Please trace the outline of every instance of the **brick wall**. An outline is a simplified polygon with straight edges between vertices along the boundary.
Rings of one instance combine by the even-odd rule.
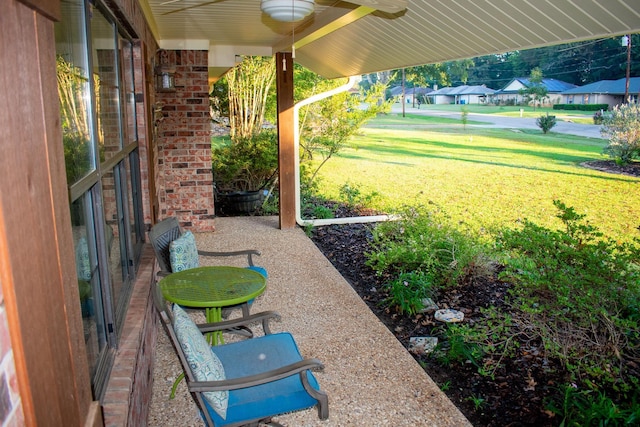
[[[143,255],[139,272],[135,283],[125,321],[123,330],[106,391],[103,401],[103,408],[105,427],[145,426],[147,422],[148,411],[152,394],[153,366],[158,327],[157,317],[150,295],[151,284],[154,279],[153,271],[155,259],[150,246],[147,246]]]
[[[209,111],[208,58],[208,51],[166,51],[164,60],[176,69],[175,78],[176,92],[160,92],[156,94],[156,100],[162,107],[162,120],[158,123],[157,142],[157,167],[156,182],[158,191],[161,219],[170,216],[177,216],[182,226],[198,231],[214,231],[214,213],[211,162],[211,128]]]

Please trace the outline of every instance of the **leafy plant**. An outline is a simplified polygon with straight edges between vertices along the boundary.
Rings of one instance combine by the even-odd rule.
[[[602,111],[596,111],[593,116],[593,123],[596,125],[600,125],[603,123],[604,119],[604,117]]]
[[[423,307],[422,299],[433,296],[433,285],[432,280],[427,274],[420,272],[400,273],[397,278],[393,280],[385,286],[389,294],[385,302],[389,305],[396,308],[401,314],[413,315],[419,312]]]
[[[446,357],[449,363],[453,361],[462,362],[468,361],[476,366],[480,375],[493,378],[496,370],[502,366],[503,359],[514,357],[519,346],[517,338],[521,334],[513,318],[508,314],[494,308],[482,309],[483,316],[482,321],[471,324],[466,323],[449,325],[446,331],[447,340],[449,344],[448,353]]]
[[[367,90],[355,95],[348,92],[342,92],[309,105],[303,108],[300,115],[300,143],[302,151],[301,162],[313,162],[314,169],[309,175],[312,182],[316,177],[318,172],[328,160],[348,146],[350,140],[366,122],[380,113],[386,112],[390,110],[391,101],[384,101],[384,91],[386,86],[380,83],[376,83]],[[313,79],[314,84],[309,87],[306,96],[321,92],[331,89],[342,83],[338,80]],[[364,104],[368,108],[360,108]]]
[[[454,324],[449,324],[446,330],[446,345],[443,346],[444,355],[441,360],[448,365],[454,362],[464,362],[468,361],[478,368],[481,368],[481,359],[485,355],[479,343],[482,339],[479,332],[466,325]]]
[[[335,216],[334,211],[329,208],[325,206],[315,206],[313,210],[313,214],[315,218],[320,219],[327,219],[334,218]]]
[[[556,199],[553,204],[559,209],[558,217],[564,225],[564,230],[549,230],[525,220],[521,230],[505,230],[498,236],[497,245],[506,255],[506,268],[501,277],[513,284],[510,294],[512,306],[522,313],[520,321],[528,332],[540,338],[549,357],[556,357],[573,376],[600,386],[609,385],[622,391],[634,386],[633,374],[625,360],[636,360],[640,354],[640,250],[636,245],[604,239],[598,229],[583,221],[585,217]]]
[[[375,192],[371,192],[367,194],[363,194],[358,186],[350,183],[346,183],[340,188],[339,192],[341,199],[345,201],[345,202],[349,208],[357,210],[365,207],[369,205],[379,194]]]
[[[481,410],[484,405],[485,405],[486,401],[485,399],[479,396],[473,395],[469,397],[466,399],[470,401],[473,403],[475,411]]]
[[[629,404],[619,405],[603,393],[591,390],[579,389],[576,383],[562,386],[557,397],[550,399],[546,405],[547,409],[562,418],[560,425],[568,427],[579,426],[626,426],[637,425],[640,420],[640,404],[637,400],[637,390]]]
[[[610,140],[608,144],[603,151],[615,159],[619,164],[627,164],[635,158],[640,156],[640,106],[637,104],[623,104],[614,107],[612,111],[604,116],[601,131],[602,135]]]
[[[220,144],[212,148],[212,165],[214,181],[218,191],[224,192],[235,191],[253,191],[265,188],[275,179],[278,165],[278,156],[277,133],[272,130],[265,130],[251,137],[239,137],[232,140],[225,140]]]
[[[270,89],[275,79],[275,62],[274,57],[244,56],[242,62],[228,72],[225,76],[228,88],[228,109],[231,139],[236,140],[236,138],[247,140],[262,132]],[[227,107],[225,103],[218,105],[221,109]]]
[[[461,120],[464,128],[466,131],[466,128],[468,121],[469,110],[468,107],[464,106],[462,107],[461,108]]]
[[[556,116],[551,116],[547,113],[546,115],[543,115],[536,119],[536,123],[538,127],[542,130],[544,134],[547,134],[556,124]]]
[[[371,252],[367,253],[367,264],[379,273],[386,272],[394,274],[407,271],[426,272],[436,287],[456,284],[458,279],[468,272],[475,262],[480,259],[484,249],[471,235],[447,224],[446,219],[440,212],[430,212],[423,208],[407,208],[402,216],[402,220],[379,224],[374,230]]]

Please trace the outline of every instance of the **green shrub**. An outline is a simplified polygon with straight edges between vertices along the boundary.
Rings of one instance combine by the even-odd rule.
[[[379,194],[375,192],[371,192],[367,194],[363,194],[359,187],[350,183],[346,183],[339,189],[339,193],[340,197],[346,204],[350,208],[356,210],[364,208],[371,204],[379,195]]]
[[[638,396],[636,392],[628,404],[619,405],[603,393],[580,389],[574,383],[562,387],[557,397],[547,402],[546,408],[561,418],[560,426],[626,426],[637,425],[640,421],[640,404],[637,400]]]
[[[594,113],[593,117],[593,121],[595,125],[600,125],[602,124],[604,119],[602,111],[598,111]]]
[[[551,116],[547,113],[546,115],[541,116],[535,120],[538,127],[540,127],[544,134],[548,133],[550,129],[554,127],[556,124],[556,118],[555,116]]]
[[[619,390],[627,390],[636,386],[638,381],[630,372],[626,360],[636,360],[640,354],[640,250],[637,245],[605,239],[597,229],[584,221],[584,217],[559,201],[553,201],[559,212],[557,216],[564,224],[564,230],[549,230],[526,220],[520,230],[503,230],[497,238],[497,246],[505,255],[506,268],[500,278],[512,283],[510,302],[521,314],[520,322],[532,337],[539,337],[542,341],[548,357],[557,358],[574,378],[579,378],[595,387],[608,385]]]
[[[321,206],[315,206],[313,209],[313,216],[317,219],[327,219],[334,218],[335,216],[334,211],[329,208],[325,206],[319,205]]]
[[[384,286],[388,292],[389,296],[384,302],[390,306],[396,308],[399,313],[404,314],[413,315],[419,312],[423,307],[422,300],[427,297],[431,298],[434,293],[432,280],[426,273],[419,272],[400,273],[397,278]]]
[[[278,150],[277,133],[272,130],[265,130],[249,138],[236,138],[232,140],[227,139],[220,144],[212,147],[212,162],[213,178],[218,190],[222,192],[231,191],[252,191],[264,188],[275,179],[278,166]]]
[[[496,370],[502,367],[502,361],[510,357],[514,357],[519,346],[518,336],[521,334],[512,316],[493,307],[481,310],[483,316],[481,321],[477,321],[472,324],[466,323],[448,325],[446,332],[448,347],[444,362],[469,362],[476,366],[480,375],[493,378]]]
[[[566,110],[589,111],[595,111],[604,110],[604,111],[608,110],[609,106],[608,104],[553,104],[553,110]]]
[[[406,209],[402,220],[381,223],[373,230],[372,251],[367,253],[367,264],[380,273],[386,272],[392,274],[410,271],[425,272],[432,278],[434,285],[438,287],[456,284],[459,278],[480,261],[484,252],[483,246],[476,242],[469,233],[465,233],[447,224],[445,216],[437,212],[429,212],[420,207]]]
[[[620,164],[627,164],[635,158],[640,156],[640,107],[636,104],[624,104],[615,107],[611,112],[605,115],[602,125],[601,132],[603,136],[609,139],[608,145],[604,148],[604,152],[611,156]]]

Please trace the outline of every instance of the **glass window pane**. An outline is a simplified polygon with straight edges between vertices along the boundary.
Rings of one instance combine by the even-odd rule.
[[[142,233],[141,212],[140,208],[141,204],[138,196],[139,192],[135,188],[139,188],[137,184],[137,180],[133,173],[138,169],[136,168],[132,169],[131,165],[136,165],[137,159],[138,159],[136,150],[131,154],[129,158],[125,159],[124,166],[126,171],[128,192],[127,193],[128,210],[130,229],[130,239],[135,252],[136,258],[142,245]]]
[[[66,170],[68,185],[72,185],[96,168],[94,149],[91,140],[91,118],[90,76],[86,46],[86,39],[83,2],[76,0],[61,2],[62,20],[55,25],[57,76]]]
[[[134,68],[133,47],[130,41],[120,36],[119,40],[123,87],[123,99],[125,119],[125,124],[124,128],[125,132],[124,139],[125,145],[129,143],[137,141],[136,113],[135,109]]]
[[[111,23],[94,7],[91,20],[92,64],[95,83],[97,136],[100,153],[100,162],[110,158],[122,148],[120,122],[120,103],[117,55],[115,43],[116,37],[115,25]]]
[[[118,307],[118,302],[124,283],[128,276],[127,267],[127,255],[126,246],[122,246],[126,243],[120,240],[120,236],[126,235],[122,233],[121,209],[118,204],[116,188],[116,178],[113,170],[103,173],[102,182],[103,207],[106,220],[105,233],[107,245],[108,265],[109,277],[111,285],[111,295],[114,307]]]
[[[77,275],[85,343],[90,371],[94,375],[101,351],[105,348],[107,342],[103,306],[100,289],[101,289],[100,276],[98,272],[95,230],[91,212],[91,193],[89,192],[71,204],[72,225]]]

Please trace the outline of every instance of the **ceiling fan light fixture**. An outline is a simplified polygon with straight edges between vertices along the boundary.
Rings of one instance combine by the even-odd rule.
[[[261,0],[261,10],[275,20],[285,22],[295,22],[301,20],[314,11],[314,0]]]

